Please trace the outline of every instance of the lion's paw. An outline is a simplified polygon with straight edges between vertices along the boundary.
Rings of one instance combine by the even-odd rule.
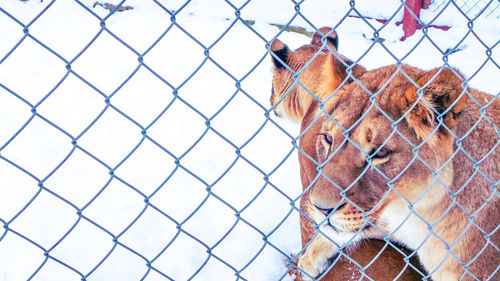
[[[300,274],[300,278],[305,281],[310,281],[314,280],[328,269],[329,261],[326,257],[325,259],[314,258],[309,255],[304,255],[300,257],[298,262],[298,266],[301,272]]]

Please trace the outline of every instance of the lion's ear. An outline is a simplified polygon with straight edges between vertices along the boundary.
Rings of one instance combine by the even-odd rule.
[[[448,130],[452,131],[456,128],[458,116],[466,104],[467,94],[462,87],[463,76],[456,70],[452,70],[449,68],[431,70],[420,77],[416,83],[419,87],[413,86],[406,90],[405,96],[408,108],[412,108],[406,117],[407,122],[415,131],[418,137],[425,139],[432,135],[429,139],[431,144],[436,144],[440,138],[451,136]],[[419,98],[419,89],[421,89],[421,98]],[[438,121],[442,117],[442,124]]]
[[[322,27],[317,31],[315,32],[311,41],[311,45],[318,46],[316,47],[321,47],[323,44],[321,39],[325,37],[327,45],[333,50],[337,50],[338,48],[338,37],[336,32],[330,27]]]
[[[270,48],[271,52],[271,57],[275,68],[280,69],[286,68],[284,64],[288,64],[289,56],[291,52],[291,50],[282,42],[278,39],[275,39],[271,44]]]

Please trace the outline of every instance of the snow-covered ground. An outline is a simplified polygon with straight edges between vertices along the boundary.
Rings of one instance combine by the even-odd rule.
[[[289,205],[301,192],[297,154],[290,140],[300,132],[296,124],[271,116],[279,127],[265,117],[271,86],[271,62],[264,46],[279,33],[279,29],[269,24],[291,24],[311,31],[322,26],[336,26],[340,39],[340,52],[370,69],[394,63],[400,58],[406,63],[428,69],[442,65],[443,53],[448,49],[460,50],[448,56],[449,63],[462,71],[470,80],[469,85],[495,95],[499,95],[500,55],[498,51],[500,8],[492,8],[497,2],[491,0],[492,14],[474,19],[471,33],[465,18],[453,4],[448,5],[436,0],[430,9],[422,11],[422,20],[429,22],[444,9],[432,24],[452,26],[448,31],[429,29],[427,39],[420,32],[401,43],[402,28],[394,23],[403,16],[399,0],[356,1],[355,8],[360,14],[374,18],[394,18],[379,33],[385,42],[373,45],[373,29],[361,19],[345,16],[350,10],[349,1],[329,1],[307,0],[300,4],[300,15],[296,15],[295,4],[287,0],[233,0],[231,5],[221,0],[198,0],[187,3],[177,0],[157,1],[171,11],[178,11],[173,27],[171,16],[154,1],[132,0],[122,3],[134,9],[108,15],[109,11],[90,0],[79,3],[69,0],[35,1],[1,0],[0,5],[0,226],[0,281],[35,280],[110,280],[237,280],[287,280],[285,261],[287,256],[300,250],[299,214]],[[310,41],[305,35],[283,31],[278,37],[293,49]],[[235,18],[235,7],[241,7],[240,18],[252,21],[251,29]],[[367,20],[375,29],[383,25],[374,20]],[[107,31],[103,31],[99,17],[104,18]]]

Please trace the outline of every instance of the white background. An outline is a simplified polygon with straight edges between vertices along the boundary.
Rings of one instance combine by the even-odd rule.
[[[453,6],[437,1],[420,16],[427,23],[444,10],[432,24],[452,26],[448,32],[430,28],[426,39],[421,31],[401,43],[402,28],[394,23],[403,17],[399,0],[356,1],[354,14],[377,18],[396,17],[379,32],[385,42],[373,45],[373,28],[359,18],[343,18],[350,10],[349,1],[304,1],[300,6],[301,15],[295,16],[294,4],[287,0],[252,0],[239,11],[242,19],[255,21],[253,31],[236,19],[235,10],[223,0],[192,1],[176,15],[176,22],[183,30],[174,25],[142,59],[157,75],[138,63],[138,55],[101,28],[100,20],[85,9],[82,4],[102,19],[110,12],[88,0],[81,4],[67,0],[51,2],[2,0],[0,6],[0,94],[0,225],[8,224],[9,231],[0,228],[0,280],[80,280],[82,274],[93,280],[168,280],[157,272],[148,270],[146,258],[158,270],[174,280],[236,280],[235,272],[247,280],[289,280],[285,268],[287,256],[300,251],[298,213],[292,209],[289,198],[297,199],[301,191],[297,154],[290,141],[299,134],[299,126],[270,115],[282,129],[265,118],[271,87],[271,62],[265,46],[280,30],[269,23],[285,24],[294,18],[291,24],[311,31],[322,26],[335,26],[340,38],[340,52],[370,69],[394,63],[403,57],[403,62],[426,69],[442,66],[443,51],[455,48],[460,50],[449,56],[449,63],[464,73],[472,87],[497,95],[500,57],[498,52],[500,7],[474,21],[473,33],[469,33],[468,20]],[[123,3],[135,9],[111,15],[105,22],[106,28],[141,55],[162,36],[172,22],[169,14],[152,1],[132,0]],[[309,42],[309,37],[284,31],[278,38],[294,49]],[[185,1],[159,1],[168,9],[175,12]],[[43,256],[45,252],[78,272]],[[207,129],[205,118],[209,118],[211,127],[226,139]],[[493,47],[492,57],[496,64],[487,59],[486,50]],[[374,20],[366,20],[376,29],[383,25]],[[22,25],[29,25],[27,33],[39,42],[25,36]],[[144,196],[148,196],[155,207],[145,205]],[[206,58],[204,46],[218,66]],[[155,142],[143,137],[140,126],[147,129],[145,134]],[[174,98],[172,86],[184,102]],[[69,75],[64,60],[72,63]],[[41,43],[57,53],[59,57],[42,47]],[[238,8],[245,1],[231,1]],[[66,134],[49,124],[47,120],[64,130]],[[30,105],[35,106],[38,116],[34,116]],[[109,107],[104,97],[112,95]],[[241,221],[235,215],[235,210],[241,211]],[[241,149],[241,157],[237,156],[235,146]],[[207,194],[206,187],[211,186],[212,195]],[[216,258],[206,252],[210,247]],[[99,115],[98,121],[84,132]],[[219,112],[231,96],[231,102]],[[264,243],[263,234],[272,245]],[[237,91],[236,80],[243,91]],[[174,160],[180,157],[180,168]],[[77,149],[71,142],[76,137]],[[79,218],[77,210],[87,219]],[[47,8],[38,19],[31,21]],[[181,224],[182,233],[175,227]]]

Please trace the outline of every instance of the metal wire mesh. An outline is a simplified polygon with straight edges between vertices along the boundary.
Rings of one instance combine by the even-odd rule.
[[[36,280],[43,269],[54,263],[65,268],[82,280],[91,280],[114,252],[124,250],[139,260],[144,269],[140,280],[146,280],[156,273],[160,280],[175,280],[170,274],[156,266],[158,260],[167,254],[178,237],[186,236],[207,253],[198,267],[188,274],[188,280],[196,279],[210,261],[215,260],[231,271],[235,280],[247,280],[245,272],[265,249],[270,247],[288,261],[289,265],[275,271],[282,273],[279,280],[287,280],[289,269],[302,270],[293,263],[308,247],[291,256],[270,239],[290,216],[306,215],[298,207],[302,195],[312,188],[313,182],[297,197],[286,193],[270,179],[295,152],[307,155],[298,145],[299,140],[307,130],[296,136],[285,129],[272,116],[274,108],[262,103],[241,85],[263,62],[269,59],[270,45],[280,34],[290,29],[295,18],[300,18],[310,25],[304,31],[319,32],[317,28],[301,10],[302,1],[290,1],[288,5],[294,8],[293,18],[281,25],[279,33],[272,39],[262,36],[254,27],[255,22],[243,17],[242,13],[251,0],[238,4],[225,0],[236,16],[229,20],[231,24],[216,40],[208,45],[184,28],[176,18],[191,1],[187,1],[174,10],[168,9],[162,1],[152,0],[170,21],[160,36],[144,51],[140,51],[110,29],[108,25],[114,14],[131,9],[124,0],[114,5],[96,2],[93,6],[78,0],[73,1],[86,13],[91,16],[99,27],[98,31],[76,55],[64,55],[50,47],[30,31],[33,26],[51,7],[56,1],[48,1],[44,9],[26,23],[0,4],[0,13],[22,30],[23,34],[0,59],[0,68],[29,39],[41,47],[64,68],[64,73],[48,92],[44,92],[35,102],[0,81],[1,95],[8,95],[22,102],[29,112],[29,117],[4,143],[0,143],[0,158],[3,163],[28,176],[37,184],[36,190],[11,217],[0,217],[4,232],[0,234],[0,249],[6,238],[13,235],[35,247],[34,253],[42,259],[28,275],[28,280]],[[109,36],[119,45],[135,55],[137,62],[135,68],[108,93],[72,67],[100,37]],[[39,112],[40,108],[69,77],[77,80],[90,88],[103,101],[97,115],[78,132],[70,131]],[[406,58],[425,39],[442,54],[444,66],[453,67],[447,63],[450,50],[442,50],[428,34],[428,29],[446,8],[455,6],[463,12],[464,19],[469,25],[469,33],[474,34],[474,20],[481,15],[495,15],[500,3],[493,1],[446,1],[437,6],[434,19],[428,22],[420,22],[423,26],[416,46],[403,56],[394,56],[379,35],[400,12],[407,8],[404,2],[381,27],[377,28],[357,9],[356,1],[349,1],[350,8],[340,22],[331,24],[336,29],[349,16],[357,16],[373,31],[372,46],[382,46],[392,57],[400,73]],[[13,159],[9,153],[9,146],[34,122],[42,122],[57,133],[70,148],[59,162],[43,174],[34,173],[25,164]],[[163,76],[144,59],[175,27],[197,45],[203,56],[201,63],[178,84],[170,82],[170,78]],[[112,101],[140,70],[145,70],[164,85],[171,94],[168,102],[162,106],[161,112],[150,122],[144,123],[126,113]],[[105,169],[108,175],[105,184],[83,203],[78,203],[46,185],[56,172],[66,165],[78,152]],[[48,246],[32,238],[33,234],[17,230],[13,224],[44,196],[49,196],[77,216],[70,227],[65,228],[58,240]],[[129,151],[114,164],[86,148],[81,142],[91,129],[103,121],[103,116],[110,112],[123,117],[140,135]],[[214,48],[237,23],[242,24],[251,32],[260,38],[267,51],[244,75],[234,75],[210,55]],[[234,82],[234,91],[213,114],[208,115],[199,109],[179,93],[186,84],[195,77],[205,63],[211,63]],[[143,202],[137,215],[118,231],[109,229],[86,214],[91,206],[97,202],[116,180],[122,184]],[[180,152],[174,148],[164,146],[150,133],[162,116],[168,115],[174,103],[180,103],[189,109],[205,126],[205,130]],[[212,125],[213,120],[224,111],[237,95],[242,95],[260,109],[265,119],[250,137],[240,144],[232,140]],[[165,154],[174,168],[162,175],[160,183],[146,192],[115,172],[132,159],[146,143],[155,147],[159,153]],[[155,197],[181,171],[189,175],[207,191],[191,213],[181,221],[153,203]],[[72,233],[83,223],[91,224],[111,244],[88,269],[79,268],[54,254],[58,247],[70,239]],[[216,135],[234,151],[234,158],[225,170],[213,178],[207,179],[184,164],[185,160],[202,139],[211,134]],[[257,194],[241,207],[236,207],[213,189],[235,166],[238,161],[246,163],[263,178],[264,183]],[[259,135],[269,123],[286,135],[293,145],[284,158],[269,171],[254,163],[242,150]],[[170,239],[151,257],[124,242],[124,237],[147,212],[153,212],[175,228],[169,235]],[[186,227],[190,220],[210,200],[215,200],[233,213],[236,219],[217,241],[211,244],[201,240]],[[291,207],[283,218],[269,230],[262,230],[241,214],[256,201],[260,194],[267,189],[272,189],[288,201]],[[258,234],[263,243],[252,258],[242,265],[233,265],[215,251],[241,223]],[[424,273],[407,261],[416,253],[407,255],[390,239],[395,233],[385,233],[386,246],[400,252],[408,266],[419,272],[424,280],[429,280],[434,271]],[[363,279],[373,280],[365,271],[372,263],[362,266],[350,258],[343,245],[339,245],[341,256],[350,259],[359,267]],[[490,46],[475,36],[484,46],[487,58],[485,62],[492,63],[499,69],[498,64],[491,55],[499,41]],[[494,193],[486,203],[499,200],[498,181],[487,179]],[[499,138],[500,130],[484,113],[491,103],[480,107],[481,118],[496,128]],[[494,148],[482,159],[471,159],[476,167],[500,146],[500,139]],[[108,16],[103,17],[94,12],[97,5],[109,10]],[[499,226],[491,233],[483,231],[485,239],[498,251],[498,246],[490,242],[489,237],[498,230]],[[437,223],[428,222],[429,234],[427,238],[433,237],[441,239],[431,228]],[[466,263],[462,262],[465,271],[461,279],[472,278],[481,280],[468,273]],[[309,157],[318,167],[318,176],[328,177],[320,170],[324,165]],[[353,63],[358,65],[365,56],[370,56],[370,47]],[[471,217],[470,224],[478,228],[473,219],[474,215],[463,208],[465,216]],[[410,207],[410,215],[420,217],[411,207],[417,203],[406,199]],[[386,178],[392,191],[398,192],[392,185],[397,178]],[[374,93],[362,86],[374,101],[380,91]],[[466,136],[459,137],[449,130],[458,145]],[[448,186],[436,177],[435,181],[452,194]],[[488,280],[498,277],[499,264]],[[395,121],[386,114],[387,118],[397,125],[406,115]],[[434,175],[438,174],[443,167],[437,170],[427,165]],[[368,224],[384,233],[375,223],[366,220]],[[486,176],[481,169],[476,168],[477,176]],[[344,129],[346,137],[354,126]],[[296,78],[310,62],[295,74]],[[356,204],[347,197],[343,196],[343,200]],[[371,214],[360,209],[366,218]],[[363,150],[347,137],[347,141]],[[468,84],[471,78],[463,80],[464,85]],[[331,185],[340,188],[331,178]],[[415,159],[423,160],[416,152]],[[484,64],[477,69],[476,73],[482,70]],[[395,129],[394,134],[404,135]],[[0,203],[10,198],[0,198]],[[324,222],[316,224],[317,229]],[[379,107],[374,102],[371,107]],[[10,176],[2,172],[2,177]],[[413,147],[417,153],[419,147]],[[323,233],[319,229],[316,235]],[[322,114],[329,114],[321,109]]]
[[[475,1],[465,0],[463,1],[456,1],[457,4],[464,13],[471,17],[474,17],[483,12],[488,15],[493,14],[495,11],[499,6],[494,3],[491,3],[494,5],[489,5],[489,1]]]

